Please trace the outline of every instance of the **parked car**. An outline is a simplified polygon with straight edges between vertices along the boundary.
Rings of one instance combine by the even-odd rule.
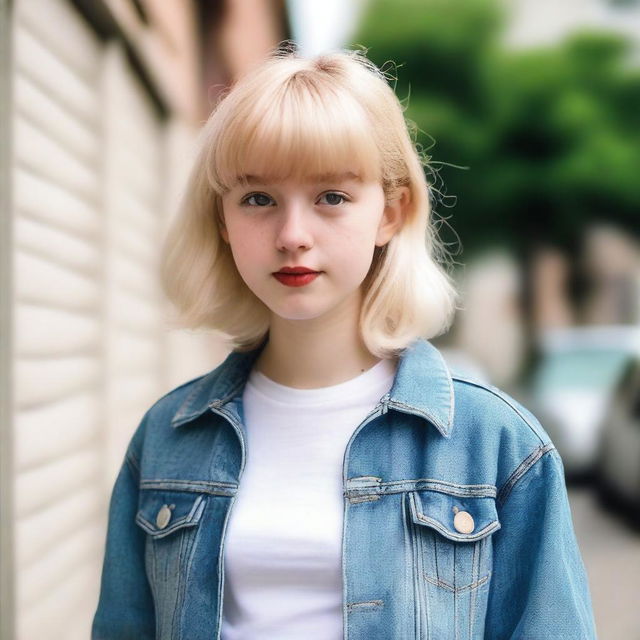
[[[617,387],[604,420],[604,424],[597,462],[598,480],[598,493],[601,504],[605,507],[611,507],[618,510],[635,528],[640,529],[640,355],[629,362]]]
[[[534,373],[529,406],[543,424],[563,459],[567,481],[595,480],[598,474],[599,458],[603,432],[609,429],[612,420],[618,420],[610,412],[610,405],[627,370],[640,355],[640,326],[595,326],[549,330],[542,335],[539,345],[541,353],[540,361]]]

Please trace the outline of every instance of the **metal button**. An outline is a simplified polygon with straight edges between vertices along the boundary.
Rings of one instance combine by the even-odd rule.
[[[169,506],[165,504],[162,506],[157,515],[156,521],[156,525],[161,529],[165,528],[168,524],[171,518],[172,514],[171,510]]]
[[[454,526],[457,531],[461,533],[471,533],[474,529],[475,525],[472,515],[465,511],[460,511],[455,514],[454,520]]]

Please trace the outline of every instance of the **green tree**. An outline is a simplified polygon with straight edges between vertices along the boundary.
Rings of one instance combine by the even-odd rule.
[[[597,220],[613,221],[635,233],[640,233],[640,181],[637,177],[640,164],[640,71],[628,63],[629,44],[620,37],[606,33],[581,33],[550,48],[511,52],[500,44],[505,17],[497,0],[373,0],[353,43],[365,46],[372,60],[387,70],[391,60],[399,65],[396,91],[401,100],[408,100],[407,116],[419,126],[417,141],[430,157],[430,176],[439,216],[448,217],[461,238],[466,256],[489,245],[506,244],[524,255],[539,243],[554,244],[570,250],[575,248],[586,223]],[[446,241],[452,239],[445,226],[441,231]]]

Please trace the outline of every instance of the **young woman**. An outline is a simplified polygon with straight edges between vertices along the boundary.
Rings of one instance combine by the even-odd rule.
[[[352,640],[589,639],[595,636],[587,579],[573,530],[561,459],[545,431],[531,414],[499,390],[451,372],[428,339],[447,330],[456,299],[451,281],[438,264],[424,171],[398,102],[384,75],[359,52],[343,51],[306,60],[280,51],[236,84],[220,102],[206,124],[181,211],[166,241],[162,273],[165,289],[190,326],[214,329],[227,336],[232,351],[220,367],[169,392],[148,410],[130,442],[111,500],[100,598],[92,627],[94,639]]]

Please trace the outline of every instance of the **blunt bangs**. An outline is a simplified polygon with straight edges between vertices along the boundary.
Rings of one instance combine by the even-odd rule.
[[[329,80],[313,77],[307,72],[296,72],[279,85],[268,87],[257,101],[254,96],[241,96],[232,111],[220,115],[228,118],[213,150],[209,175],[212,188],[221,194],[248,175],[259,176],[269,182],[292,178],[301,180],[346,172],[354,173],[362,180],[381,180],[382,164],[379,149],[373,135],[373,126],[365,111],[352,95]]]

